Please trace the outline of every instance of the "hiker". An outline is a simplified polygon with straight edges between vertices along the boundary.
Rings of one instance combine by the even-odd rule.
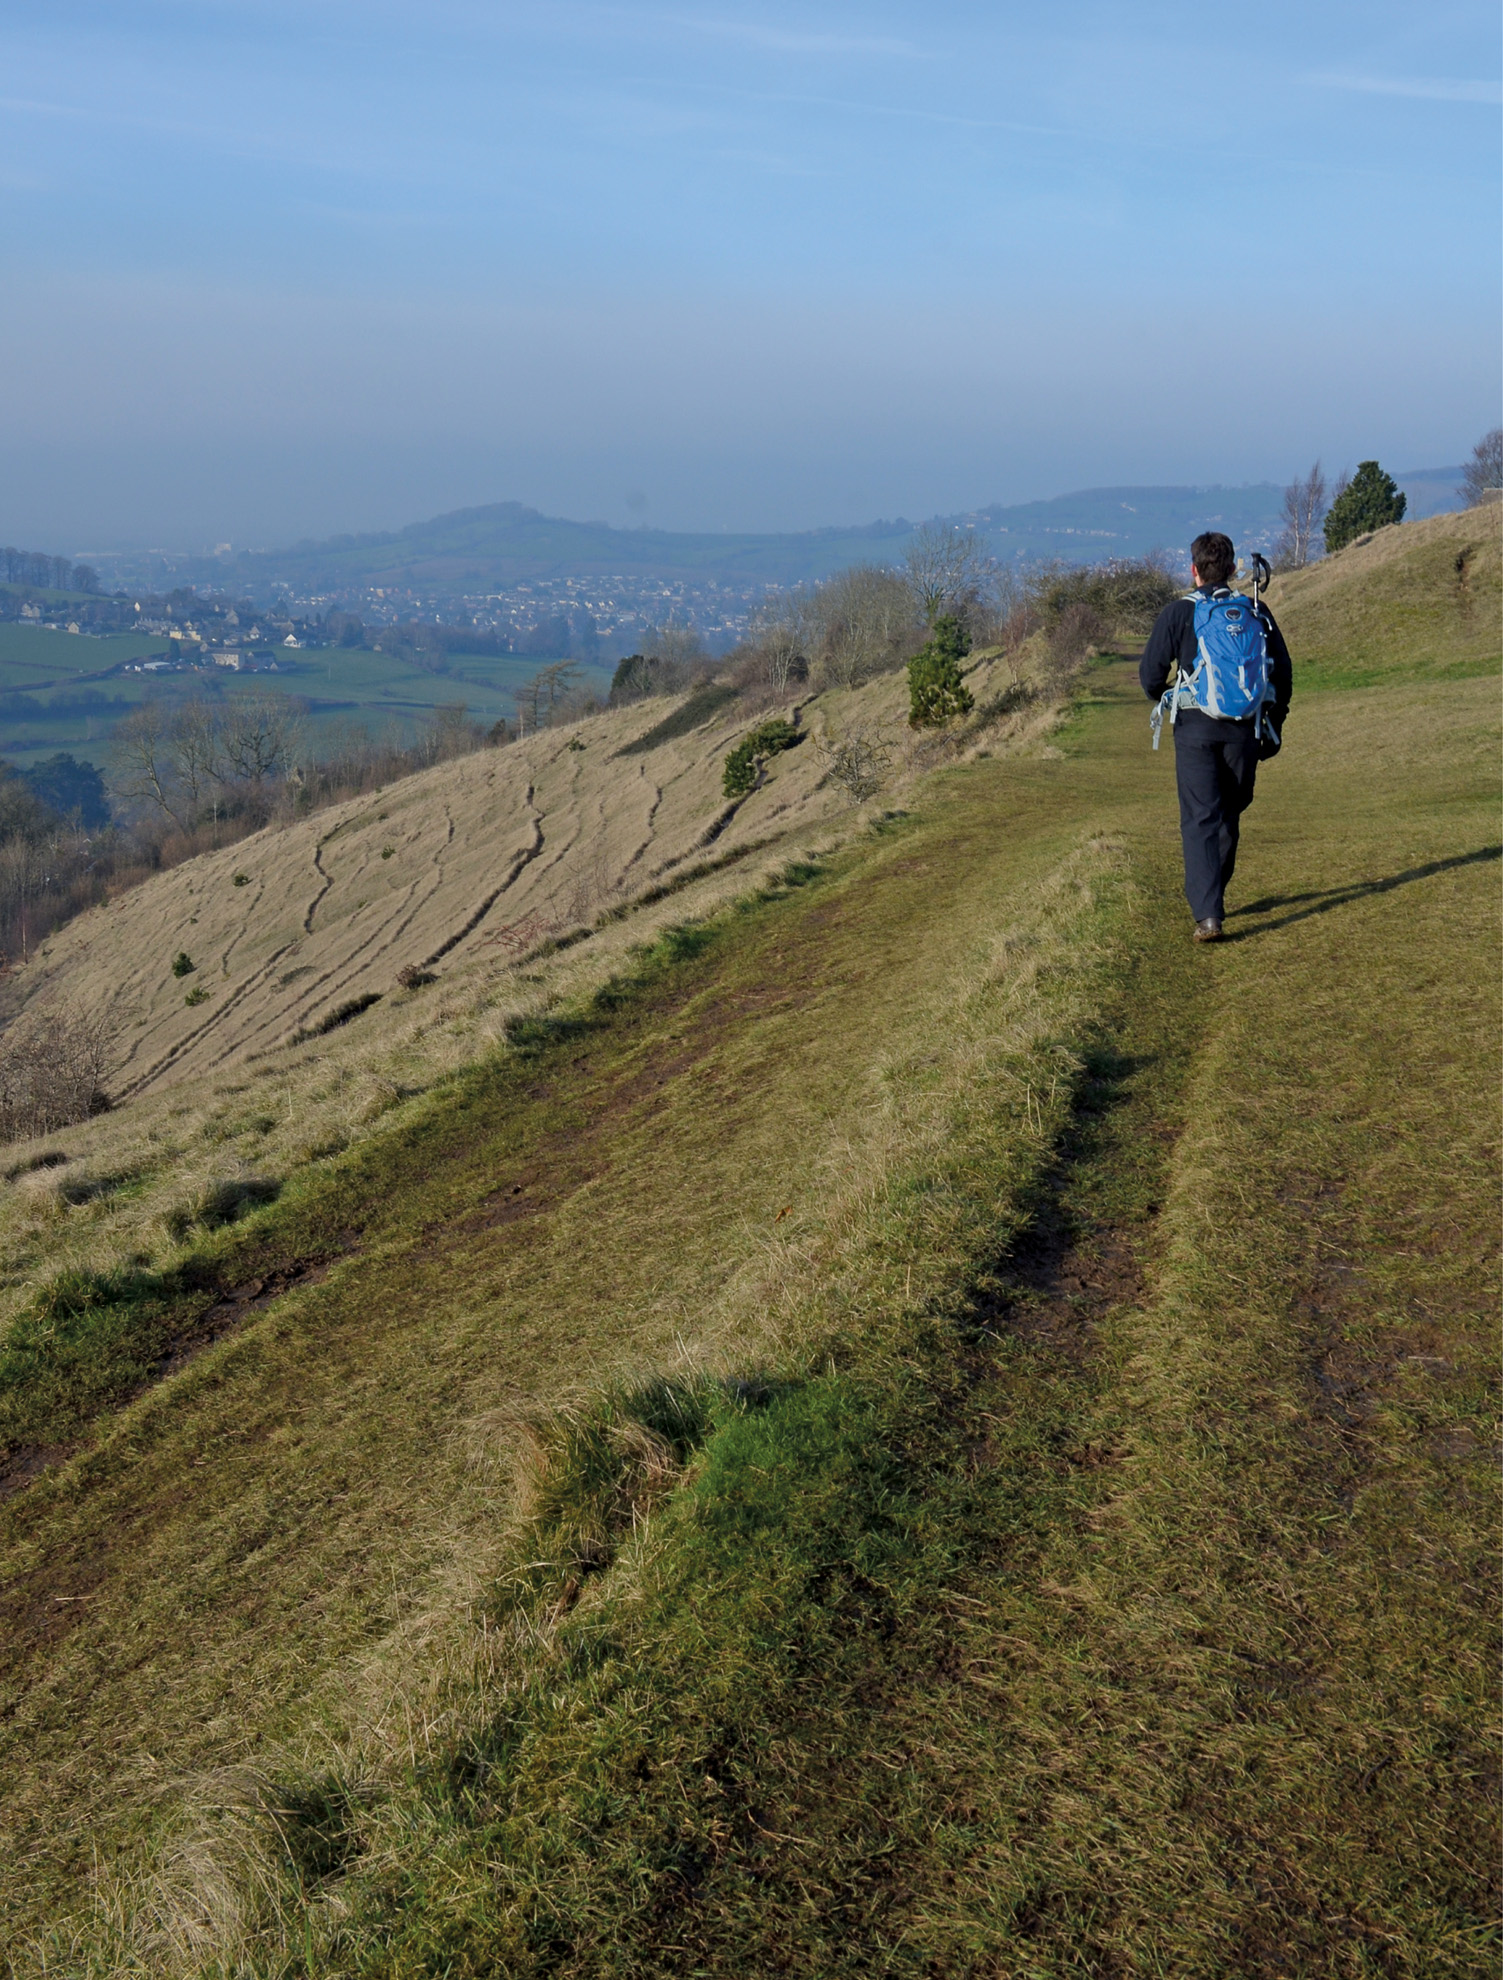
[[[1266,574],[1267,565],[1257,558],[1252,603],[1228,588],[1237,562],[1232,541],[1219,531],[1199,534],[1191,547],[1193,591],[1163,608],[1140,659],[1140,682],[1147,697],[1159,704],[1154,717],[1154,748],[1166,707],[1174,736],[1186,896],[1195,922],[1193,940],[1205,943],[1222,939],[1225,890],[1234,872],[1241,816],[1252,802],[1258,761],[1277,753],[1292,692],[1292,666],[1284,640],[1257,591],[1257,569]]]

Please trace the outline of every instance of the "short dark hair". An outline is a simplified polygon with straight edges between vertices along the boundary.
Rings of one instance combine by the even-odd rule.
[[[1236,553],[1230,538],[1220,532],[1206,532],[1196,537],[1191,547],[1191,561],[1202,582],[1215,586],[1228,584],[1236,568]]]

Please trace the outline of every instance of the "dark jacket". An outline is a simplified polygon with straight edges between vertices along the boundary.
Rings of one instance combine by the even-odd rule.
[[[1166,689],[1176,669],[1187,676],[1193,672],[1198,656],[1194,625],[1194,594],[1168,604],[1159,614],[1142,655],[1139,668],[1141,688],[1150,700],[1157,701]],[[1266,628],[1271,679],[1275,700],[1273,720],[1280,733],[1292,696],[1292,664],[1284,639],[1265,604],[1259,603],[1259,614]],[[1202,596],[1229,595],[1228,588],[1203,586],[1199,590]],[[1181,710],[1180,721],[1191,713],[1204,722],[1214,721],[1200,711]]]

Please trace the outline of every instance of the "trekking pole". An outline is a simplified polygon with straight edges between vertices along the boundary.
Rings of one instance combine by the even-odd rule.
[[[1260,588],[1266,588],[1272,576],[1270,564],[1260,553],[1253,553],[1251,558],[1253,611],[1255,618],[1261,617],[1259,596]],[[1278,743],[1278,735],[1266,716],[1266,699],[1257,706],[1254,724],[1254,735],[1260,742],[1266,728],[1273,737],[1276,747]],[[1265,671],[1265,698],[1268,691],[1266,686],[1267,676]]]

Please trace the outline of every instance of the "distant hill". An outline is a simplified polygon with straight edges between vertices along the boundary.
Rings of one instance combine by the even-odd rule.
[[[1466,505],[1461,486],[1463,470],[1460,466],[1406,471],[1395,476],[1407,499],[1406,520],[1414,521],[1457,510]]]
[[[752,585],[813,581],[860,561],[890,562],[900,559],[918,526],[905,518],[797,533],[694,533],[633,529],[552,517],[509,501],[455,512],[393,532],[305,542],[284,550],[202,559],[180,572],[195,583],[257,594],[284,584],[305,595],[364,587],[413,587],[439,595],[469,594],[547,578],[631,575]],[[1130,487],[1086,491],[1024,505],[998,505],[936,519],[975,528],[1003,561],[1089,561],[1184,546],[1201,527],[1221,526],[1251,547],[1266,547],[1277,533],[1281,491],[1271,483],[1240,488]]]
[[[885,561],[899,555],[915,528],[906,518],[856,527],[789,534],[692,533],[616,528],[603,522],[580,522],[548,516],[513,501],[453,512],[394,532],[302,543],[286,550],[202,559],[188,571],[196,582],[242,588],[252,594],[278,583],[309,593],[375,586],[415,587],[436,593],[471,594],[536,579],[619,575],[660,576],[673,581],[720,579],[757,583],[795,583],[822,577],[859,560]]]
[[[285,549],[200,559],[177,568],[180,581],[257,596],[284,585],[305,596],[377,587],[417,589],[438,598],[471,595],[545,579],[621,576],[754,587],[816,581],[856,562],[897,562],[920,526],[902,517],[863,525],[784,533],[677,532],[551,517],[517,502],[503,502],[456,511],[391,532],[306,541]],[[1166,549],[1182,557],[1191,538],[1203,528],[1223,528],[1241,548],[1270,550],[1280,532],[1282,489],[1273,483],[1241,485],[1130,486],[1090,489],[1025,504],[998,504],[934,519],[976,530],[1002,562],[1094,562]],[[1457,506],[1459,468],[1412,471],[1401,478],[1415,519]]]

